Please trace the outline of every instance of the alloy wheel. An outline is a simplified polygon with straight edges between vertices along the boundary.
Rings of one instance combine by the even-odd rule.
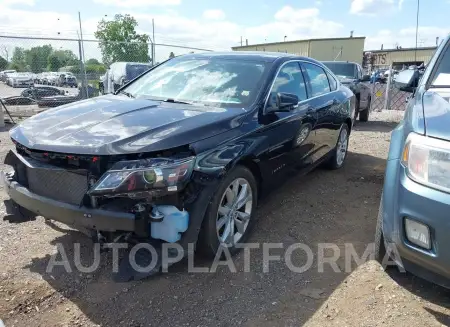
[[[216,225],[216,230],[219,241],[227,246],[234,246],[241,239],[248,227],[252,212],[252,205],[253,201],[252,196],[252,189],[250,184],[245,178],[237,178],[229,184],[222,196],[217,214]]]
[[[348,145],[348,134],[347,129],[343,128],[341,131],[336,149],[336,162],[338,166],[342,165],[345,159],[347,151]]]

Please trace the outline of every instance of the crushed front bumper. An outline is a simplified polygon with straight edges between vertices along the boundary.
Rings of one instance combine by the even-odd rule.
[[[42,216],[48,219],[55,220],[76,228],[89,229],[107,232],[125,231],[126,232],[134,232],[139,235],[145,236],[148,232],[148,222],[144,219],[137,219],[135,215],[130,213],[109,211],[108,210],[94,209],[74,205],[58,201],[32,193],[28,189],[12,179],[8,174],[1,172],[1,179],[5,190],[13,201],[20,206],[36,214],[36,216]]]

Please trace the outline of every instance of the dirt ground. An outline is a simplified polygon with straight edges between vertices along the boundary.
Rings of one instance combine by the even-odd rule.
[[[311,269],[303,273],[291,272],[283,262],[271,262],[267,273],[263,273],[262,250],[251,250],[251,272],[243,272],[243,253],[238,254],[234,261],[238,272],[233,274],[225,267],[220,267],[216,273],[188,273],[186,261],[175,265],[170,273],[141,281],[122,284],[111,282],[110,254],[102,253],[101,268],[93,274],[67,273],[62,268],[46,274],[46,268],[51,254],[55,253],[57,243],[61,243],[66,249],[73,249],[73,243],[82,243],[82,256],[88,264],[92,259],[92,243],[83,235],[60,225],[47,226],[41,217],[36,220],[20,224],[12,224],[2,219],[0,223],[0,317],[7,326],[255,326],[440,326],[450,324],[449,292],[409,274],[399,273],[395,268],[384,272],[376,262],[368,261],[345,272],[335,272],[326,264],[323,272],[319,272],[316,257]],[[346,244],[352,244],[360,256],[373,240],[377,213],[391,131],[402,116],[394,112],[373,113],[370,122],[357,125],[351,137],[350,149],[345,167],[338,171],[317,170],[304,177],[293,177],[262,204],[257,213],[258,223],[249,242],[272,242],[287,245],[300,242],[305,243],[316,249],[319,243],[334,243],[342,250]],[[1,163],[10,145],[7,132],[3,131],[0,136],[0,157]],[[337,262],[339,269],[345,266],[345,256],[340,256]],[[305,258],[299,253],[294,259],[304,263]],[[74,251],[67,251],[69,260],[73,259]],[[5,209],[2,205],[0,214],[4,216]],[[0,189],[2,200],[7,196]]]

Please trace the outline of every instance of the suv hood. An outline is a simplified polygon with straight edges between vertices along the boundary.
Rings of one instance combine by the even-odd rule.
[[[207,106],[200,106],[160,102],[146,99],[133,99],[119,95],[107,95],[65,105],[54,109],[47,110],[26,120],[10,132],[11,138],[29,149],[76,154],[103,155],[121,154],[159,151],[189,144],[218,134],[238,126],[238,117],[245,113],[242,109],[229,109]]]
[[[450,89],[431,89],[423,93],[422,100],[425,122],[425,130],[427,136],[438,138],[450,141],[450,102],[449,104],[450,96]]]

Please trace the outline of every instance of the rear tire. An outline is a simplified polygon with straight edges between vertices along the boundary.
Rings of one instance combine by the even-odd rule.
[[[363,122],[367,122],[369,119],[369,112],[370,114],[369,108],[359,112],[359,121]]]
[[[241,249],[235,245],[245,242],[249,235],[252,228],[255,223],[255,212],[257,204],[257,182],[254,176],[250,170],[244,166],[239,165],[232,169],[221,181],[217,189],[208,206],[204,219],[203,225],[199,237],[198,251],[207,257],[214,258],[220,246],[226,245],[231,255],[233,255]],[[243,202],[245,204],[240,207]],[[235,202],[232,200],[239,200]]]
[[[349,135],[349,130],[348,125],[344,123],[341,128],[340,132],[336,146],[332,152],[331,157],[325,162],[325,167],[329,169],[334,170],[341,168],[344,164],[345,160],[347,156],[348,149]]]

